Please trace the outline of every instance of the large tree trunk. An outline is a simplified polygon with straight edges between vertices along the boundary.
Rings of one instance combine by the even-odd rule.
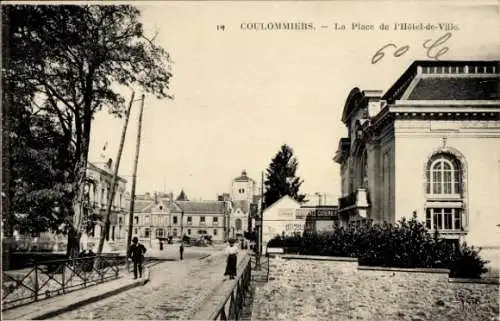
[[[11,201],[14,195],[11,174],[12,167],[11,160],[11,143],[10,134],[12,130],[12,125],[9,117],[7,116],[13,100],[13,94],[11,88],[4,88],[4,94],[2,108],[3,118],[2,116],[3,123],[2,140],[2,190],[3,192],[1,197],[2,205],[3,236],[2,241],[2,268],[7,270],[10,266],[11,253],[13,249],[13,241],[14,219],[11,205]],[[2,82],[8,85],[8,82]]]
[[[72,227],[68,233],[67,255],[69,258],[73,258],[78,257],[78,256],[80,252],[80,245],[81,233],[73,228]]]

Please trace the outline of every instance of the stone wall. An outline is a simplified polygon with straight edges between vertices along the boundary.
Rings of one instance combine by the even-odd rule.
[[[405,320],[412,321],[451,320],[455,321],[468,320],[495,320],[499,313],[498,284],[449,283],[447,273],[425,273],[367,270],[358,270],[357,261],[335,261],[330,259],[315,260],[270,258],[270,279],[266,284],[256,289],[253,303],[252,320],[374,320]],[[461,302],[461,296],[466,303]]]

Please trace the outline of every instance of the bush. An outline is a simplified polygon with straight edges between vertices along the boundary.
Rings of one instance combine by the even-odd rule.
[[[460,246],[459,251],[456,251],[455,255],[450,263],[450,268],[451,270],[450,277],[463,278],[480,278],[483,273],[487,272],[486,264],[489,262],[484,260],[479,256],[480,249],[476,250],[473,246],[470,247],[465,243]]]
[[[287,236],[281,236],[277,235],[276,237],[272,239],[268,242],[267,247],[279,247],[283,248],[285,253],[298,253],[298,252],[300,248],[301,250],[303,241],[301,236],[299,235]]]
[[[360,265],[407,268],[447,268],[451,270],[450,277],[477,278],[487,270],[485,266],[487,261],[482,260],[477,250],[464,244],[458,246],[448,240],[439,237],[437,233],[433,235],[428,231],[423,223],[418,221],[415,214],[411,220],[402,219],[396,224],[372,224],[371,220],[360,224],[350,224],[345,227],[340,227],[329,233],[297,235],[284,237],[278,236],[269,241],[267,247],[282,247],[286,253],[298,253],[306,255],[316,255],[350,257],[357,257]]]

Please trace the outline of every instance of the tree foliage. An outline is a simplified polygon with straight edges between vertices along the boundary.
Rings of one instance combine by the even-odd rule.
[[[286,145],[281,145],[281,148],[272,160],[266,172],[264,199],[264,207],[268,207],[285,195],[289,196],[300,202],[304,201],[305,195],[298,192],[303,181],[298,177],[296,177],[296,171],[299,163],[293,153],[293,149]]]
[[[67,199],[71,205],[63,201],[63,211],[51,223],[57,223],[66,215],[74,241],[78,241],[80,228],[84,222],[82,216],[82,199],[93,115],[104,108],[121,118],[125,110],[125,99],[121,93],[125,87],[142,90],[159,98],[171,98],[168,92],[171,73],[169,68],[171,63],[167,52],[145,36],[138,9],[127,5],[88,5],[84,6],[68,5],[35,6],[25,5],[3,6],[3,60],[2,64],[3,80],[6,92],[3,96],[4,112],[10,119],[3,123],[13,136],[20,133],[16,122],[25,120],[24,129],[32,134],[37,133],[36,138],[28,139],[30,143],[17,148],[11,143],[7,154],[14,155],[18,152],[19,158],[11,157],[9,166],[12,172],[7,183],[10,190],[25,194],[19,199],[31,199],[26,191],[26,181],[37,180],[28,184],[33,191],[43,191],[38,202],[47,202],[46,214],[57,199]],[[40,158],[45,161],[16,172],[15,168],[21,161]],[[46,175],[34,178],[34,171],[46,171]],[[42,214],[33,208],[26,208],[30,213],[36,215]],[[49,135],[51,140],[49,145],[46,140]],[[60,179],[51,179],[56,176]]]

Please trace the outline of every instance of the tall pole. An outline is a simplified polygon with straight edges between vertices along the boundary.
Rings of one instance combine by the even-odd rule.
[[[136,144],[136,151],[134,163],[134,167],[132,181],[131,197],[129,211],[129,224],[128,229],[126,255],[128,255],[131,243],[132,237],[133,221],[134,213],[135,193],[137,176],[138,158],[139,160],[140,144],[141,139],[142,123],[143,116],[144,102],[145,97],[143,93],[138,122],[138,128]],[[128,264],[129,264],[127,259],[127,271],[128,269]]]
[[[184,240],[183,225],[184,211],[181,211],[181,244],[183,244]]]
[[[264,201],[264,172],[261,172],[261,202],[260,221],[261,222],[260,224],[259,237],[260,249],[259,249],[262,256],[263,245],[262,243],[263,241],[263,221]]]
[[[256,267],[259,271],[261,267],[262,246],[263,216],[263,208],[264,204],[263,199],[264,198],[263,191],[263,184],[264,178],[263,180],[264,175],[262,171],[261,173],[261,187],[260,208],[260,212],[257,220],[259,224],[257,231],[258,232],[257,239],[257,248]]]
[[[132,94],[128,109],[125,115],[125,121],[123,129],[117,157],[116,159],[111,188],[111,192],[108,196],[108,200],[107,207],[106,216],[103,229],[101,229],[100,238],[97,253],[98,257],[102,252],[102,251],[106,234],[108,232],[110,225],[110,218],[112,205],[115,197],[119,166],[120,164],[127,129],[132,105],[133,105],[135,94],[133,91]]]

